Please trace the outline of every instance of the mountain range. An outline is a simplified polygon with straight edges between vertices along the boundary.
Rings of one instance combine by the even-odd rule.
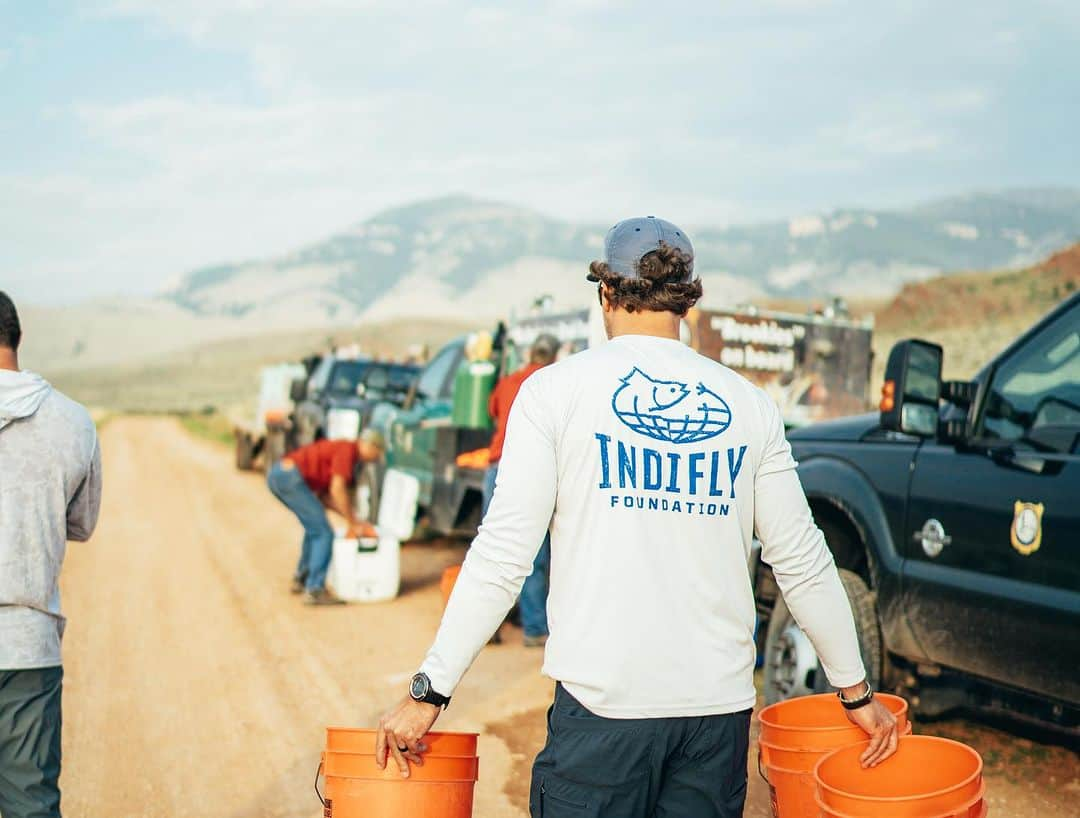
[[[578,307],[594,297],[584,278],[589,260],[601,257],[606,225],[567,224],[514,205],[457,196],[421,202],[388,211],[284,256],[207,267],[185,274],[152,299],[111,299],[70,306],[25,309],[27,364],[50,373],[150,360],[219,340],[251,338],[281,331],[306,331],[421,320],[483,323],[527,311],[539,296],[550,295],[556,306]],[[821,299],[835,295],[886,298],[905,285],[948,272],[1023,267],[1080,238],[1080,189],[1026,189],[952,197],[903,209],[846,208],[754,225],[721,227],[685,225],[695,242],[697,272],[706,285],[703,306],[718,307],[774,299]]]
[[[605,226],[562,223],[513,205],[451,196],[389,210],[340,233],[279,258],[210,267],[185,275],[163,297],[198,316],[260,317],[271,323],[350,323],[358,319],[428,316],[503,315],[543,294],[572,306],[590,297],[582,286],[588,261],[601,255]],[[969,195],[940,200],[901,210],[842,209],[756,225],[692,229],[699,273],[706,284],[706,301],[729,303],[769,297],[887,296],[905,284],[950,271],[1022,266],[1080,238],[1080,190],[1044,189]]]

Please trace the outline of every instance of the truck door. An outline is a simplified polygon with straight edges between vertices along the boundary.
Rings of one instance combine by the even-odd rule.
[[[296,406],[294,413],[294,438],[297,446],[307,445],[319,438],[324,430],[324,414],[321,402],[326,391],[335,361],[334,357],[326,357],[321,360],[309,378],[306,396],[302,402]]]
[[[430,501],[437,427],[449,425],[452,408],[451,393],[454,374],[463,357],[464,346],[462,342],[454,342],[445,347],[427,364],[418,377],[414,401],[410,407],[399,412],[392,425],[389,445],[393,455],[390,465],[408,472],[420,480],[420,504],[426,506]]]
[[[926,655],[939,664],[1058,699],[1080,702],[1080,639],[1080,498],[1080,304],[1079,300],[995,363],[976,426],[976,439],[961,448],[928,441],[917,454],[912,477],[906,526],[905,582],[908,615]]]

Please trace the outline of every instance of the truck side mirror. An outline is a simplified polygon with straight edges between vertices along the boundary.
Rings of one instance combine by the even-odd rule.
[[[938,345],[915,339],[909,339],[897,343],[891,350],[886,367],[880,406],[882,428],[923,437],[933,437],[938,433],[939,403],[942,392],[942,371],[943,349]]]
[[[299,403],[305,399],[307,390],[307,383],[305,378],[298,378],[293,380],[290,386],[290,399],[295,403]]]

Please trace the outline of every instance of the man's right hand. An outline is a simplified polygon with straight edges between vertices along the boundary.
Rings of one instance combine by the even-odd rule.
[[[898,746],[898,732],[897,721],[893,713],[883,704],[875,699],[855,710],[845,710],[849,720],[869,735],[871,740],[869,745],[860,758],[861,763],[864,768],[877,766],[881,762],[894,754]]]

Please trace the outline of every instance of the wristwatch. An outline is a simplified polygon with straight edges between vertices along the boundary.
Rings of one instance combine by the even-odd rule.
[[[848,710],[856,710],[870,703],[874,697],[874,692],[870,683],[866,681],[866,689],[865,693],[856,698],[851,700],[845,699],[842,692],[838,690],[837,695],[843,707]]]
[[[431,682],[426,673],[420,672],[412,677],[409,690],[411,698],[415,701],[432,704],[444,708],[448,706],[451,697],[442,695],[436,692],[432,689]]]

